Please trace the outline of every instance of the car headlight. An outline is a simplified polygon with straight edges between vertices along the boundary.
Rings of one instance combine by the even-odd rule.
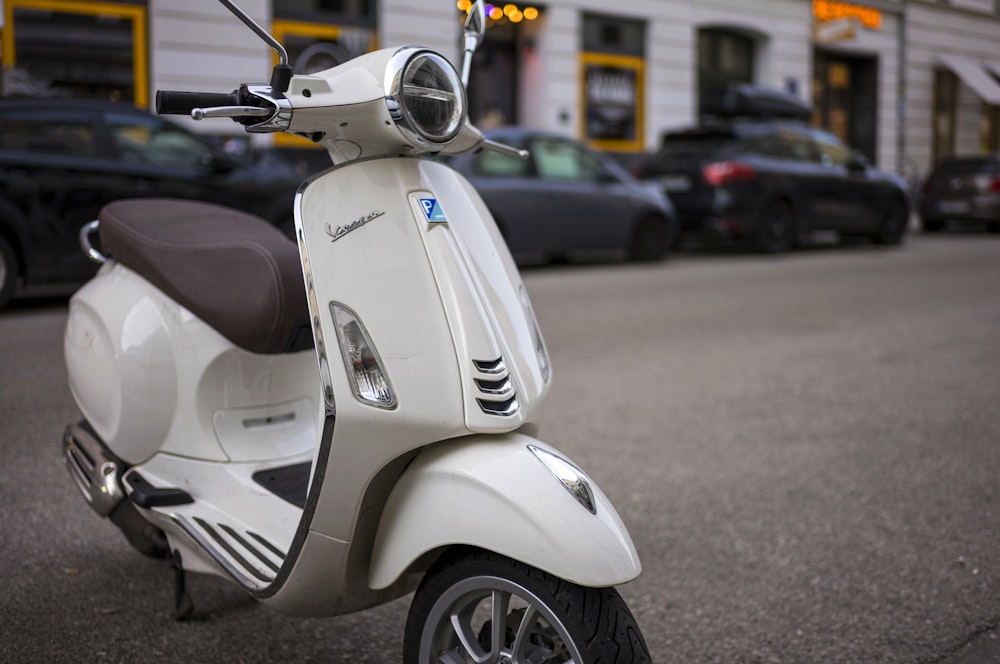
[[[466,115],[466,101],[465,90],[455,69],[444,57],[432,51],[413,48],[399,50],[390,60],[386,74],[387,87],[386,100],[393,121],[406,138],[416,145],[430,149],[442,147],[456,137],[464,122]]]

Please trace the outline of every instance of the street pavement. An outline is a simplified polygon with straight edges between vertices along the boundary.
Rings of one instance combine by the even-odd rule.
[[[709,248],[690,250],[659,265],[563,265],[527,270],[525,278],[552,357],[555,380],[541,434],[585,468],[614,502],[631,532],[645,568],[641,578],[619,589],[632,607],[656,662],[844,662],[979,664],[1000,661],[996,632],[1000,616],[1000,281],[1000,235],[962,233],[939,236],[914,235],[900,248],[828,245],[773,258]],[[0,316],[0,623],[1,662],[398,662],[408,598],[366,612],[329,619],[295,619],[262,608],[224,579],[196,575],[188,579],[197,619],[182,623],[171,621],[172,579],[166,565],[133,552],[113,526],[90,512],[62,467],[58,443],[64,425],[78,417],[66,384],[61,345],[66,300],[53,298],[17,302]]]

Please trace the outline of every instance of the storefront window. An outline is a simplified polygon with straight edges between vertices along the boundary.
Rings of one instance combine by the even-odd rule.
[[[643,22],[600,15],[586,14],[584,18],[583,49],[581,59],[584,130],[584,136],[595,148],[612,151],[633,152],[642,150],[644,142],[644,42],[645,26]]]
[[[932,158],[935,163],[941,159],[954,153],[955,141],[955,128],[958,86],[957,77],[949,70],[935,70],[934,79],[933,146]]]
[[[75,3],[62,0],[8,0],[4,3],[5,19],[2,32],[3,50],[4,94],[23,94],[48,96],[67,95],[101,98],[132,103],[143,108],[148,105],[147,73],[146,66],[145,7],[132,4],[102,3]]]

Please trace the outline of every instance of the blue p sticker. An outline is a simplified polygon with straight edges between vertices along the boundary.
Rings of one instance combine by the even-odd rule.
[[[436,198],[422,198],[418,200],[423,210],[426,217],[429,222],[448,222]]]

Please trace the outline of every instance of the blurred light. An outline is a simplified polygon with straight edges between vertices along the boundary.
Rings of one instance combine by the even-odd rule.
[[[520,11],[516,11],[509,15],[509,17],[512,23],[519,23],[523,19],[523,15]]]
[[[457,6],[458,10],[468,13],[472,5],[471,0],[457,0]]]
[[[503,14],[509,17],[518,12],[518,7],[514,4],[506,4],[503,9]]]
[[[503,11],[498,7],[493,7],[489,12],[489,17],[494,20],[498,20],[504,16]]]
[[[524,9],[523,14],[524,18],[528,20],[533,20],[537,18],[539,14],[538,10],[534,7],[528,7]]]

